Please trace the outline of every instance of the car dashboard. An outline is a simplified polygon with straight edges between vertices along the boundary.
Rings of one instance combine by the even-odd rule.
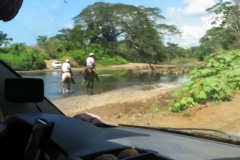
[[[128,160],[159,160],[182,159],[210,159],[208,160],[236,159],[240,159],[240,149],[239,145],[236,145],[193,137],[191,137],[184,135],[174,134],[153,130],[141,128],[121,126],[117,127],[99,127],[85,121],[75,118],[62,115],[46,114],[19,114],[8,116],[5,122],[1,123],[0,143],[1,157],[9,157],[6,159],[33,159],[37,154],[39,155],[37,159],[50,160],[94,160],[101,155],[110,154],[118,157],[120,153],[127,149],[134,149],[139,153],[121,159]],[[39,133],[34,133],[34,125],[38,119],[54,124],[48,138],[41,137]],[[31,141],[34,142],[31,149],[38,148],[36,152],[31,151],[29,157],[26,157],[27,147]],[[39,145],[36,145],[40,142],[47,142]],[[35,153],[32,156],[31,153]]]

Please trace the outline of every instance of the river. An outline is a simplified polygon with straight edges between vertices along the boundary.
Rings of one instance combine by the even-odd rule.
[[[180,83],[184,83],[188,81],[187,75],[165,75],[158,73],[154,73],[154,74],[146,72],[140,73],[135,73],[131,70],[127,69],[121,70],[102,70],[98,72],[101,81],[95,81],[94,88],[94,93],[97,94],[129,86],[134,85],[148,84],[159,83],[173,82]],[[82,85],[83,76],[82,76],[81,72],[74,72],[74,78],[76,83],[72,85],[70,94],[64,95],[62,93],[62,87],[60,86],[61,76],[61,71],[56,70],[51,72],[41,72],[21,73],[22,76],[28,78],[40,78],[44,80],[44,92],[45,96],[49,99],[56,99],[63,98],[67,96],[76,95],[86,94],[86,90],[85,85]]]

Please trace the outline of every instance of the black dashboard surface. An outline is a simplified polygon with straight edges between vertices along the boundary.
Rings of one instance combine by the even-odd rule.
[[[186,160],[199,159],[217,160],[230,159],[240,159],[240,146],[225,143],[182,135],[153,130],[143,129],[144,128],[125,127],[121,126],[108,128],[104,127],[98,127],[84,121],[66,116],[50,114],[21,114],[8,117],[7,121],[17,120],[29,124],[33,125],[36,118],[41,118],[55,123],[55,125],[51,136],[51,140],[66,157],[75,157],[69,159],[84,159],[84,157],[91,157],[87,159],[92,159],[93,155],[95,156],[101,153],[113,153],[124,148],[134,147],[140,150],[144,153],[156,154],[158,158],[153,159],[182,159]]]

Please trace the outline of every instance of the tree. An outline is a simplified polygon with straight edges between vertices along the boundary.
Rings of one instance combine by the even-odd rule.
[[[62,41],[66,47],[65,49],[68,48],[72,50],[76,49],[80,49],[83,48],[87,54],[86,47],[86,46],[90,44],[91,38],[92,40],[94,36],[95,38],[96,32],[95,34],[96,30],[86,30],[82,28],[84,27],[80,25],[76,25],[73,29],[64,29],[60,30],[61,34],[59,34],[56,38]]]
[[[237,39],[240,40],[240,18],[239,20],[240,12],[240,7],[239,2],[235,0],[236,1],[230,2],[232,1],[226,1],[220,0],[219,3],[217,3],[211,7],[206,10],[210,13],[213,13],[214,15],[213,19],[212,24],[217,25],[215,24],[220,24],[220,27],[225,27],[231,32],[232,32]]]
[[[168,60],[172,60],[173,59],[182,57],[183,58],[187,58],[188,56],[183,48],[179,47],[178,44],[173,43],[169,43],[168,41],[167,46],[166,48],[168,52],[167,58],[168,56]]]
[[[41,36],[38,36],[37,40],[37,44],[41,47],[42,47],[46,49],[48,37],[45,35]]]
[[[227,28],[219,27],[214,27],[210,29],[209,29],[206,33],[199,41],[202,47],[203,46],[207,49],[211,52],[212,52],[216,51],[220,49],[221,50],[225,50],[229,49],[236,39],[236,38],[232,32]]]
[[[6,34],[1,31],[0,32],[0,48],[2,45],[6,45],[5,46],[9,44],[9,40],[10,41],[14,40],[11,38],[7,38],[7,34]]]
[[[99,2],[91,5],[86,8],[78,15],[74,19],[75,26],[81,25],[84,29],[93,33],[89,42],[92,43],[100,43],[106,47],[110,49],[109,55],[113,56],[120,53],[119,46],[120,43],[124,42],[129,49],[132,55],[134,51],[136,59],[134,60],[149,60],[157,54],[162,54],[159,51],[162,45],[162,41],[164,36],[167,32],[175,34],[180,33],[175,26],[172,26],[160,23],[160,21],[165,19],[160,13],[160,9],[156,8],[147,8],[142,6],[138,7],[131,5],[127,5],[119,3],[113,4]]]

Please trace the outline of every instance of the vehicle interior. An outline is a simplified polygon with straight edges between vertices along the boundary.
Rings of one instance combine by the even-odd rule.
[[[181,132],[178,130],[170,130],[162,128],[144,127],[121,125],[110,125],[102,123],[93,123],[81,117],[69,117],[65,115],[44,96],[44,84],[43,80],[36,78],[23,78],[0,59],[0,117],[1,121],[0,128],[0,158],[12,160],[14,159],[31,160],[99,160],[103,159],[110,160],[120,159],[125,160],[169,160],[173,159],[186,160],[204,160],[235,160],[240,159],[240,141],[229,135],[220,136],[216,138],[211,136],[191,134],[191,132]],[[10,7],[10,11],[1,6],[0,9],[0,16],[1,20],[6,21],[10,20],[17,14],[18,10],[21,6],[22,1],[15,1],[16,6]]]
[[[23,78],[14,71],[6,64],[0,60],[0,70],[2,74],[0,80],[1,108],[1,116],[0,147],[1,157],[7,157],[4,159],[21,159],[28,160],[32,159],[43,160],[90,160],[101,159],[103,155],[107,159],[142,160],[158,160],[181,159],[210,159],[214,160],[233,159],[240,159],[240,153],[239,140],[221,139],[205,138],[202,136],[193,136],[190,134],[183,134],[179,132],[173,132],[156,128],[139,127],[118,125],[109,125],[102,123],[93,123],[83,118],[66,116],[44,96],[44,84],[41,79],[29,78]]]

